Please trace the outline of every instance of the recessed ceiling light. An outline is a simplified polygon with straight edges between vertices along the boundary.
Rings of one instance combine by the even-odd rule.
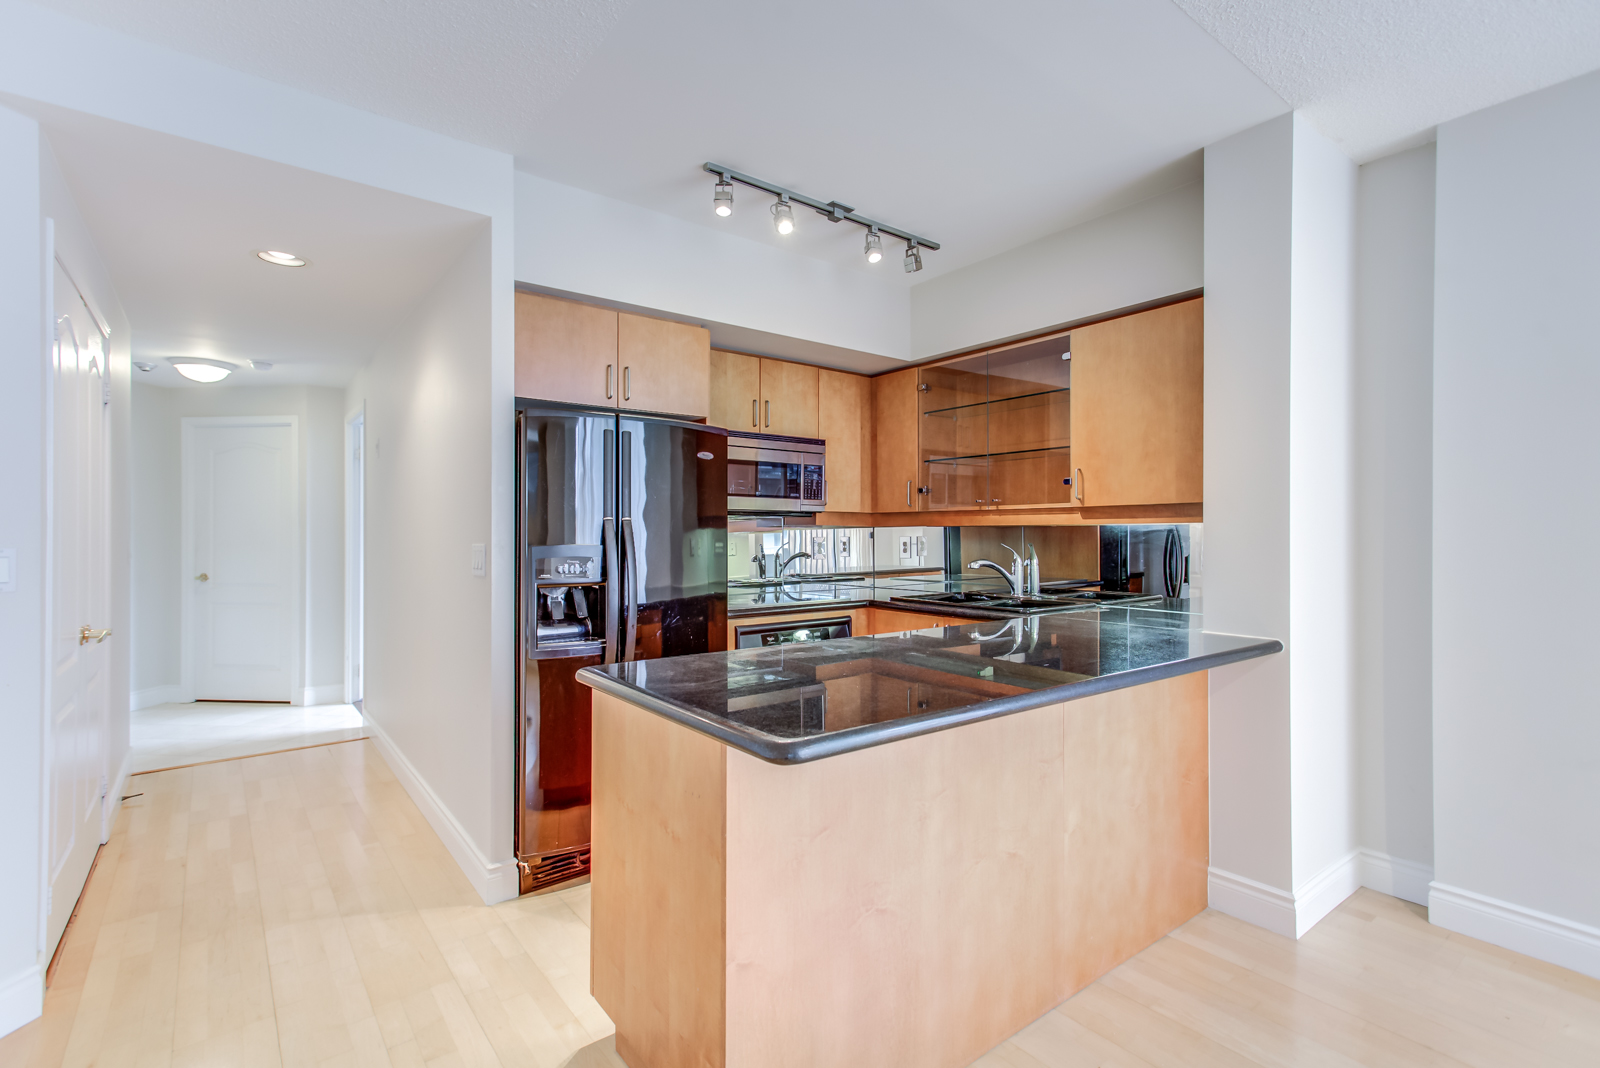
[[[219,361],[194,357],[170,359],[169,363],[183,376],[194,381],[204,383],[214,383],[226,378],[234,369],[233,365]]]
[[[263,261],[276,265],[290,267],[304,267],[309,262],[291,252],[281,251],[260,251],[255,254]]]

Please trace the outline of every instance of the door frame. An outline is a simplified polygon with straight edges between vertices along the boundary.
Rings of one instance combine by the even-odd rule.
[[[364,544],[365,522],[365,404],[346,419],[345,434],[345,586],[345,702],[350,703],[364,699]]]
[[[292,633],[288,635],[291,660],[290,673],[290,704],[304,705],[304,649],[307,632],[306,605],[304,474],[301,469],[300,421],[297,415],[253,416],[182,417],[181,422],[181,480],[180,619],[180,701],[186,703],[195,701],[194,604],[194,430],[206,428],[290,427],[290,463],[293,474],[292,515],[291,602]]]

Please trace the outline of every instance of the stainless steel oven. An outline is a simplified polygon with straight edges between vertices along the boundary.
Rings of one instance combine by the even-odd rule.
[[[826,507],[827,487],[825,463],[825,443],[820,440],[780,436],[730,433],[728,440],[728,509],[731,514],[763,515],[820,511]]]

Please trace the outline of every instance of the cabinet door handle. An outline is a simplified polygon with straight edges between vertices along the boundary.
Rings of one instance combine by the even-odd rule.
[[[908,507],[912,505],[911,491],[912,481],[907,479],[906,488],[906,503]]]
[[[1074,493],[1078,501],[1082,503],[1084,499],[1083,494],[1083,469],[1078,467],[1075,471],[1075,480]]]
[[[759,427],[758,410],[758,402],[756,399],[752,399],[752,427]]]
[[[770,400],[764,401],[765,417],[765,427],[769,429],[771,425],[770,412]]]
[[[631,366],[625,366],[623,370],[623,399],[626,401],[631,399]]]
[[[614,395],[614,364],[606,364],[606,399],[613,399]]]

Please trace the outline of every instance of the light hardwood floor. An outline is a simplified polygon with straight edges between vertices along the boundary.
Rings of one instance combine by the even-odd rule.
[[[369,741],[350,743],[139,776],[91,882],[68,938],[41,1019],[0,1041],[0,1064],[7,1068],[268,1065],[554,1066],[619,1068],[607,1019],[588,994],[588,886],[485,908]],[[981,1068],[1141,1068],[1145,1066],[1594,1066],[1600,1063],[1600,982],[1429,926],[1421,909],[1364,889],[1297,943],[1208,910],[981,1058]]]

